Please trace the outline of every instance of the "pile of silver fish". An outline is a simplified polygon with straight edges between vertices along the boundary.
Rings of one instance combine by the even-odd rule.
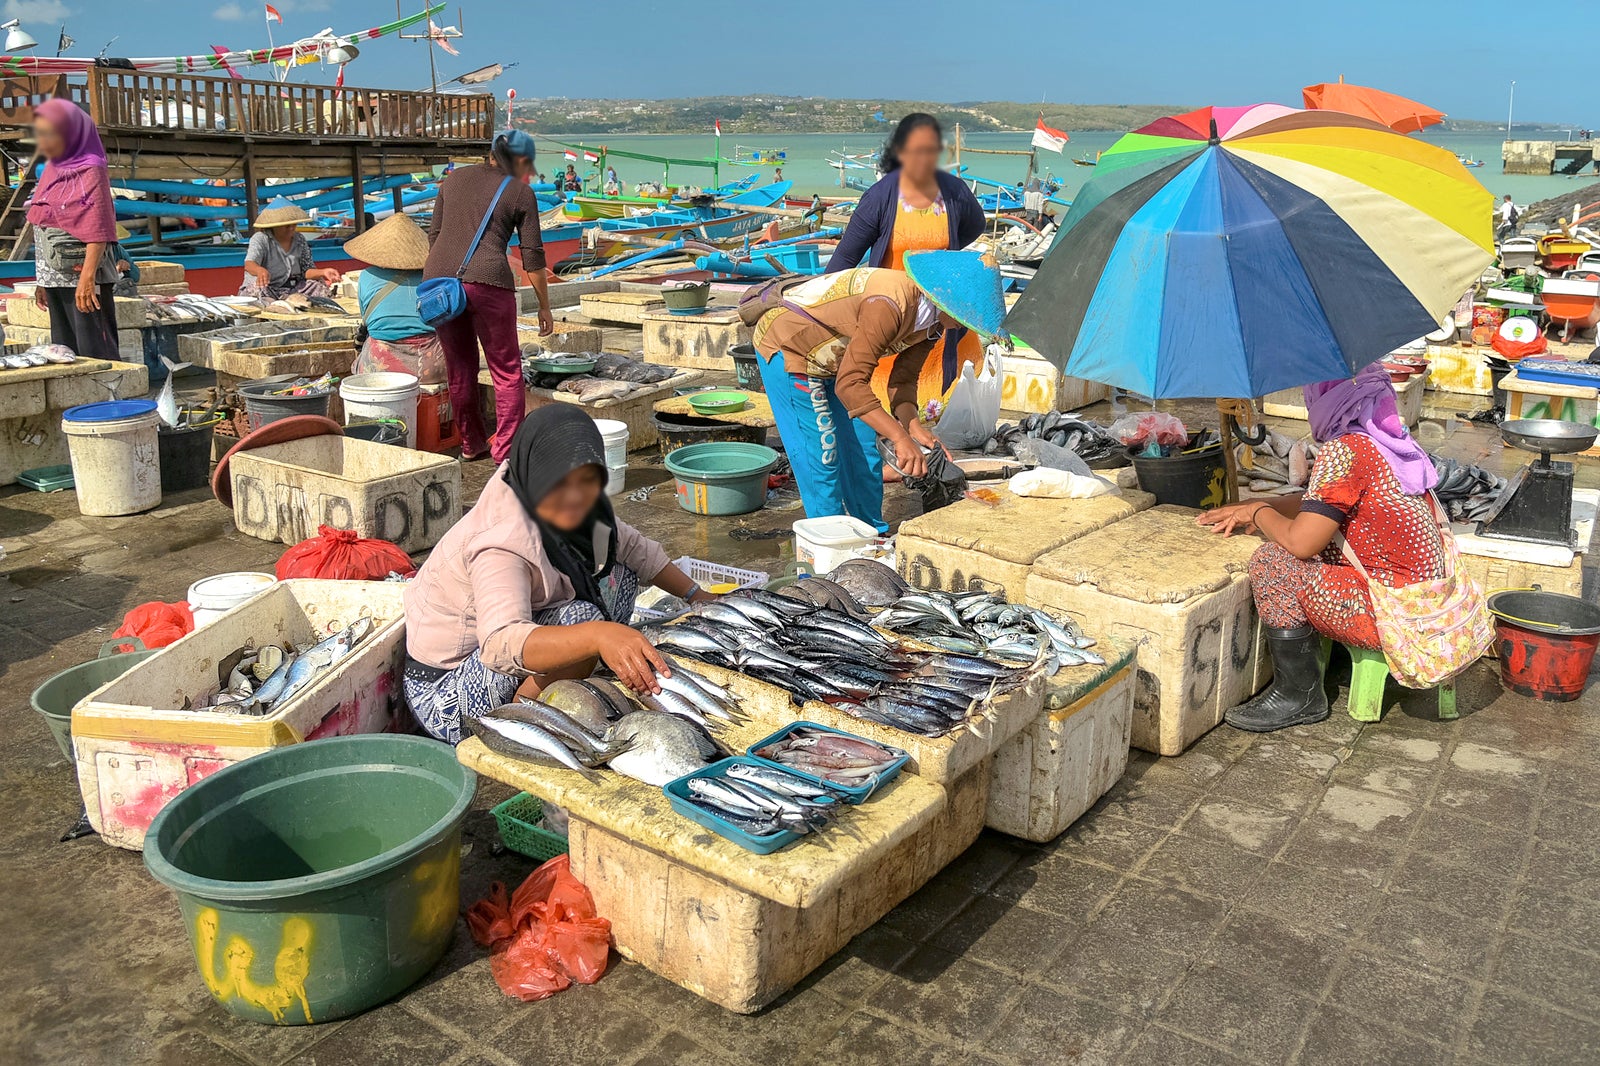
[[[729,764],[721,774],[692,778],[685,784],[690,804],[754,836],[767,836],[786,831],[806,835],[833,824],[843,807],[827,789],[779,768],[735,761]]]
[[[755,755],[834,784],[854,788],[872,783],[895,762],[904,756],[903,752],[860,738],[829,731],[800,727],[781,738],[754,751]]]
[[[874,624],[953,654],[977,656],[1004,663],[1038,664],[1042,676],[1052,676],[1061,666],[1104,665],[1104,659],[1089,650],[1096,643],[1070,618],[1057,619],[1041,609],[1008,602],[1002,593],[981,590],[957,594],[913,591],[899,598],[874,617]]]
[[[1434,491],[1452,521],[1461,522],[1477,521],[1487,517],[1499,502],[1509,482],[1478,466],[1461,463],[1453,459],[1431,456],[1440,481]]]
[[[658,678],[662,690],[660,694],[634,693],[603,677],[557,681],[544,688],[537,701],[507,704],[466,723],[469,730],[493,750],[513,757],[557,764],[590,777],[601,766],[649,784],[662,785],[731,753],[711,733],[725,723],[743,723],[738,696],[679,662],[671,661],[672,676]]]
[[[75,362],[77,358],[74,352],[68,346],[57,344],[34,345],[22,353],[0,355],[0,365],[10,369],[23,369],[54,364],[69,364]]]
[[[1124,446],[1107,432],[1106,427],[1060,412],[1051,412],[1028,415],[1016,423],[1001,425],[982,448],[986,455],[1017,455],[1017,445],[1026,438],[1042,440],[1075,453],[1086,462],[1102,461],[1125,452]]]
[[[1235,448],[1239,468],[1238,481],[1255,492],[1285,495],[1302,491],[1308,483],[1311,465],[1315,458],[1317,449],[1314,442],[1307,440],[1295,440],[1283,434],[1269,430],[1264,441],[1254,447],[1240,442]]]
[[[970,719],[981,714],[989,698],[1025,685],[1036,673],[1033,664],[1001,663],[982,657],[909,648],[846,611],[816,603],[810,596],[839,602],[839,585],[828,586],[809,578],[779,592],[746,589],[698,606],[672,624],[642,627],[642,632],[657,647],[744,673],[786,690],[799,702],[811,700],[827,703],[853,716],[924,736],[941,736],[968,724]]]
[[[223,661],[223,689],[205,707],[219,712],[261,716],[276,712],[346,658],[375,628],[372,617],[362,617],[347,627],[315,644],[300,648],[269,644],[243,649]]]
[[[147,315],[156,321],[189,323],[198,322],[234,322],[240,317],[238,311],[232,307],[199,294],[180,294],[170,297],[145,297]]]
[[[678,372],[672,367],[650,363],[613,353],[547,353],[534,341],[523,344],[523,374],[525,383],[530,386],[551,389],[577,395],[582,402],[589,403],[599,399],[620,398],[649,389]],[[593,368],[580,373],[552,373],[540,370],[534,365],[536,361],[548,363],[570,362],[580,365],[593,364]]]

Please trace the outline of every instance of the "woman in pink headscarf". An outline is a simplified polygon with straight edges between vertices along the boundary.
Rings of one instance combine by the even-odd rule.
[[[28,212],[35,240],[36,300],[49,310],[53,342],[69,346],[79,357],[115,359],[119,353],[112,290],[119,278],[109,248],[117,239],[106,155],[94,121],[70,100],[54,98],[35,107],[34,132],[38,150],[46,161]]]
[[[1431,461],[1399,419],[1392,384],[1380,366],[1370,365],[1350,380],[1320,382],[1303,389],[1312,433],[1321,446],[1304,495],[1251,500],[1206,512],[1198,521],[1222,534],[1257,532],[1267,541],[1250,559],[1254,600],[1266,628],[1276,676],[1268,691],[1224,715],[1234,727],[1258,733],[1320,721],[1329,715],[1319,655],[1323,635],[1355,648],[1380,649],[1367,580],[1344,556],[1336,539],[1340,534],[1372,579],[1393,588],[1444,577],[1448,563],[1430,491],[1439,479]]]

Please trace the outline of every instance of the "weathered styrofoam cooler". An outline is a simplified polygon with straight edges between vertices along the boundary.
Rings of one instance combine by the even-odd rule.
[[[389,540],[408,553],[430,548],[461,518],[461,466],[456,458],[339,436],[323,435],[241,452],[230,460],[234,521],[238,531],[262,540],[293,544],[315,534],[320,525],[354,530],[362,537]]]
[[[1101,383],[1064,375],[1057,367],[1028,346],[1019,344],[1014,351],[1005,355],[1005,372],[1002,382],[1001,407],[1004,414],[1024,414],[1074,410],[1110,398],[1111,388]]]
[[[1433,390],[1483,396],[1492,394],[1492,382],[1487,359],[1495,353],[1489,348],[1429,344],[1426,350],[1426,357],[1430,362],[1427,387]]]
[[[1544,591],[1582,598],[1584,558],[1583,554],[1575,554],[1567,566],[1550,565],[1529,561],[1491,557],[1463,552],[1459,556],[1463,572],[1477,581],[1486,594],[1503,589],[1525,589],[1537,586]]]
[[[1416,375],[1406,382],[1394,385],[1397,401],[1397,409],[1406,427],[1415,426],[1422,416],[1428,375]],[[1308,419],[1302,388],[1275,391],[1263,398],[1263,412],[1270,416],[1298,419],[1303,421]]]
[[[525,790],[567,810],[570,871],[589,888],[599,912],[611,920],[613,941],[620,954],[732,1012],[752,1013],[772,1002],[919,888],[975,841],[982,829],[992,764],[986,758],[946,785],[903,773],[844,816],[854,833],[826,830],[826,844],[808,838],[769,855],[755,855],[674,813],[658,788],[609,773],[596,785],[569,770],[498,756],[474,737],[457,748],[458,758],[475,771]],[[739,749],[766,734],[748,729],[725,737]]]
[[[1129,488],[1115,495],[1069,500],[1020,497],[1000,488],[1000,504],[992,506],[976,500],[965,500],[903,522],[895,542],[899,574],[916,588],[947,592],[960,592],[979,588],[1003,591],[1012,602],[1024,602],[1027,578],[1035,561],[1044,554],[1155,505],[1153,495]]]
[[[1064,668],[1045,685],[1043,708],[1035,721],[1000,748],[996,755],[986,814],[987,827],[1035,842],[1047,842],[1059,836],[1121,778],[1128,762],[1136,683],[1136,646],[1132,641],[1100,640],[1095,650],[1106,660],[1105,666]]]
[[[393,730],[406,714],[401,679],[405,656],[403,586],[397,583],[298,579],[278,582],[206,626],[169,645],[81,701],[73,710],[73,738],[80,790],[91,824],[109,844],[140,849],[150,822],[163,807],[187,787],[223,767],[268,750],[309,739]],[[268,644],[314,644],[365,616],[373,619],[375,630],[342,661],[281,708],[261,717],[181,707],[220,690],[219,667],[236,651]]]
[[[645,313],[665,310],[665,300],[659,293],[615,292],[601,292],[581,294],[578,302],[581,314],[592,321],[625,326],[641,326]]]
[[[1255,537],[1223,537],[1195,524],[1196,510],[1162,504],[1039,557],[1027,582],[1026,603],[1071,615],[1089,633],[1141,641],[1131,746],[1164,755],[1177,755],[1221,721],[1223,714],[1258,691],[1270,679],[1271,663],[1252,598],[1247,568],[1250,555],[1262,542]]]
[[[72,364],[55,364],[0,372],[0,485],[12,485],[24,470],[67,464],[69,460],[68,439],[62,428],[62,412],[75,406],[107,400],[143,397],[149,392],[149,373],[143,364],[84,359]]]
[[[539,336],[537,316],[518,317],[518,336],[519,346],[525,354],[537,350],[566,353],[599,352],[602,346],[603,330],[599,327],[581,323],[555,322],[551,335]]]
[[[629,450],[637,450],[653,447],[659,442],[659,433],[653,420],[655,404],[662,399],[673,397],[675,390],[699,384],[707,376],[704,372],[685,369],[654,385],[621,398],[599,400],[588,404],[582,403],[576,395],[555,390],[530,386],[524,391],[527,411],[558,403],[576,406],[596,420],[607,419],[625,422],[629,428]],[[492,376],[488,370],[481,370],[478,378],[485,410],[493,411]]]
[[[714,308],[698,315],[675,315],[665,311],[651,311],[641,315],[643,358],[651,363],[702,370],[731,371],[733,366],[728,350],[735,345],[750,343],[751,332],[735,310]]]

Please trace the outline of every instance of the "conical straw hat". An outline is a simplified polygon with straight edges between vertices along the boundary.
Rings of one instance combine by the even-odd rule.
[[[267,207],[259,211],[253,223],[254,228],[263,229],[296,224],[309,221],[310,217],[304,209],[283,198],[276,198]]]
[[[426,233],[408,215],[397,213],[344,243],[344,251],[352,258],[375,267],[410,271],[423,269],[429,253],[429,243]]]

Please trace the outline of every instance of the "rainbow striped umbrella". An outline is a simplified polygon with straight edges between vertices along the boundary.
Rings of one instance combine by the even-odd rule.
[[[1251,397],[1349,374],[1433,329],[1492,259],[1491,196],[1450,153],[1357,116],[1263,104],[1244,108],[1208,108],[1158,121],[1124,137],[1102,155],[1094,177],[1075,199],[1047,258],[1007,318],[1006,327],[1072,375],[1116,385],[1152,397]]]

